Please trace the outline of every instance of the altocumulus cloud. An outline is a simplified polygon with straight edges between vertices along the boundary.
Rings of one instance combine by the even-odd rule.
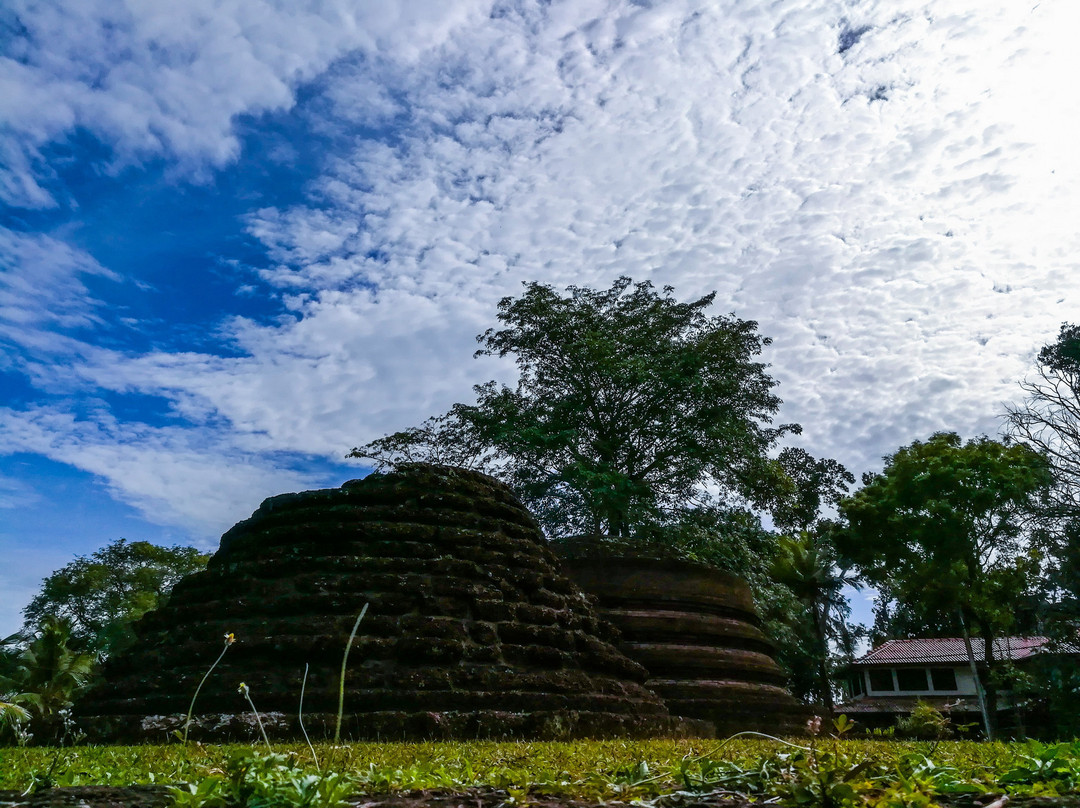
[[[334,458],[356,444],[445,409],[479,380],[512,377],[506,364],[471,362],[472,336],[490,325],[496,301],[526,280],[604,285],[620,274],[672,285],[683,298],[717,289],[718,309],[760,321],[788,419],[805,424],[804,446],[863,470],[900,444],[946,427],[970,434],[996,430],[996,415],[1036,349],[1080,303],[1072,222],[1080,170],[1059,121],[1079,118],[1065,36],[1080,20],[1068,2],[990,6],[974,0],[765,3],[763,2],[386,4],[378,13],[327,3],[303,14],[251,2],[120,12],[90,4],[16,9],[25,22],[24,53],[3,63],[3,81],[49,101],[27,111],[8,97],[11,124],[1,147],[10,160],[3,192],[11,205],[61,205],[66,190],[49,183],[48,145],[83,127],[110,146],[103,170],[164,158],[179,182],[206,181],[237,156],[236,117],[283,110],[329,146],[298,203],[253,205],[242,225],[264,248],[267,262],[256,275],[237,279],[277,302],[277,318],[233,317],[218,323],[219,350],[124,350],[68,333],[63,375],[37,363],[33,378],[41,389],[96,403],[78,412],[57,401],[5,411],[0,426],[23,450],[63,459],[106,479],[114,496],[193,530],[217,532],[260,495],[317,481],[294,462],[311,453]],[[152,425],[123,420],[110,410],[109,396],[132,393],[166,401],[174,422]],[[83,274],[113,271],[72,251],[42,285],[71,291]],[[11,236],[24,253],[61,249],[62,237]],[[91,317],[103,307],[90,302],[69,316]],[[42,321],[40,334],[63,333]]]
[[[391,50],[404,64],[443,40],[450,29],[472,18],[486,3],[445,3],[417,0],[375,4],[326,1],[302,5],[266,0],[186,0],[182,3],[119,4],[101,0],[50,2],[14,0],[0,12],[0,20],[9,31],[9,52],[0,59],[0,117],[7,124],[0,146],[6,169],[0,176],[0,199],[18,206],[49,207],[58,201],[38,180],[50,171],[43,148],[81,128],[109,144],[113,168],[163,155],[176,162],[177,170],[198,176],[235,158],[240,146],[233,129],[235,116],[288,108],[294,103],[296,87],[317,75],[346,53]]]

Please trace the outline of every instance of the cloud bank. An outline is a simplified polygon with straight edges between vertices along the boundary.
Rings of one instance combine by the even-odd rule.
[[[273,111],[328,145],[299,202],[254,204],[237,227],[263,246],[266,264],[235,282],[274,302],[274,317],[235,316],[218,323],[217,350],[133,350],[98,337],[111,303],[84,292],[88,275],[108,285],[131,282],[53,233],[9,232],[1,243],[12,274],[0,287],[0,320],[16,354],[7,362],[39,391],[41,400],[0,412],[0,427],[11,450],[39,453],[102,476],[113,495],[157,519],[212,534],[251,510],[251,497],[319,483],[333,473],[304,467],[304,457],[337,461],[349,448],[466,400],[474,382],[513,378],[508,365],[470,360],[473,336],[492,324],[496,301],[528,280],[605,286],[620,274],[672,285],[685,299],[717,289],[717,309],[759,321],[785,404],[782,419],[804,424],[803,446],[864,471],[882,455],[938,429],[993,433],[1000,408],[1037,349],[1080,304],[1075,228],[1080,167],[1063,121],[1079,119],[1068,36],[1080,14],[1064,2],[991,7],[969,0],[933,2],[629,3],[583,1],[550,3],[397,3],[373,9],[327,2],[300,14],[266,3],[185,4],[182,10],[17,4],[21,50],[0,63],[7,127],[1,146],[9,167],[0,191],[9,206],[76,208],[74,191],[57,180],[57,148],[82,131],[105,145],[104,174],[152,160],[164,161],[173,183],[210,182],[238,156],[240,123],[255,133]],[[116,401],[156,400],[155,418],[123,417]]]

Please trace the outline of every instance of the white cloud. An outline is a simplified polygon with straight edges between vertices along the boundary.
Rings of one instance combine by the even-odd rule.
[[[36,125],[46,139],[85,119],[122,153],[163,152],[181,164],[229,160],[234,115],[290,105],[294,87],[341,56],[304,112],[326,131],[388,124],[387,134],[355,139],[328,160],[305,205],[253,210],[247,223],[277,264],[263,278],[285,295],[286,316],[270,326],[240,319],[225,324],[232,354],[82,352],[65,383],[165,396],[192,426],[152,430],[99,417],[91,425],[56,412],[7,413],[9,429],[29,448],[106,476],[118,495],[158,519],[196,522],[201,509],[224,520],[238,491],[294,488],[304,482],[257,457],[270,450],[331,456],[467,398],[470,383],[508,374],[506,365],[471,361],[472,336],[492,324],[496,301],[526,280],[603,286],[620,274],[672,284],[684,298],[718,289],[717,309],[756,319],[776,343],[770,353],[788,419],[804,423],[806,447],[863,470],[900,445],[939,429],[987,432],[1033,352],[1079,304],[1078,237],[1068,216],[1079,207],[1080,170],[1058,117],[1078,114],[1068,62],[1076,13],[1063,2],[993,9],[972,0],[850,4],[825,1],[783,5],[686,2],[648,6],[610,2],[566,2],[517,8],[485,18],[462,4],[432,23],[408,4],[374,33],[327,10],[306,18],[243,4],[217,6],[197,25],[198,4],[119,25],[123,42],[166,42],[165,55],[123,60],[95,44],[101,96]],[[46,71],[84,92],[89,80],[73,35],[60,32],[55,66],[34,62],[27,83]],[[144,118],[110,113],[129,90]],[[843,30],[868,29],[840,53]],[[267,13],[266,30],[256,32],[254,7]]]
[[[326,481],[279,465],[276,458],[240,450],[226,438],[175,428],[119,423],[100,411],[87,418],[78,418],[60,409],[43,407],[21,412],[0,408],[0,443],[6,452],[31,452],[94,474],[105,481],[113,497],[138,509],[149,523],[181,526],[205,545],[237,521],[250,515],[263,498],[286,491],[318,487]]]
[[[41,500],[40,495],[24,482],[16,478],[0,474],[0,509],[11,509],[32,506]]]
[[[0,332],[16,340],[27,329],[57,328],[66,329],[100,324],[101,320],[95,310],[101,302],[92,298],[82,279],[83,276],[99,276],[114,281],[120,280],[119,276],[102,266],[89,255],[63,242],[44,235],[19,233],[0,227]]]
[[[8,170],[0,174],[0,199],[13,206],[48,207],[56,203],[41,175],[44,148],[83,129],[101,140],[113,151],[114,165],[125,165],[161,155],[175,161],[179,171],[191,175],[226,164],[237,156],[239,146],[234,128],[236,117],[290,109],[298,86],[324,71],[335,59],[354,51],[386,51],[405,64],[442,42],[454,28],[476,18],[489,4],[484,0],[449,3],[409,0],[391,5],[326,1],[300,7],[272,0],[189,0],[183,3],[117,3],[106,0],[14,0],[3,11],[14,37],[0,61],[0,117],[9,129],[0,142]]]
[[[804,422],[811,447],[863,468],[901,443],[943,428],[993,432],[999,401],[1009,396],[1032,351],[1080,301],[1074,272],[1077,241],[1064,213],[1077,207],[1074,152],[1047,122],[1071,96],[1062,60],[1072,51],[1054,32],[1068,29],[1067,8],[988,10],[979,3],[866,5],[859,22],[870,27],[843,55],[837,52],[843,23],[834,3],[808,4],[787,11],[672,4],[657,8],[564,6],[459,32],[433,59],[391,79],[410,118],[392,145],[364,142],[320,182],[312,205],[253,216],[251,228],[282,263],[266,278],[296,292],[306,336],[343,334],[320,301],[349,307],[371,298],[351,289],[357,282],[378,288],[386,312],[390,289],[430,297],[448,308],[456,301],[482,301],[489,307],[521,279],[602,284],[621,273],[673,283],[686,296],[718,288],[719,306],[756,319],[777,341],[772,356],[789,417]],[[389,363],[372,377],[372,385],[391,402],[416,390],[408,374]],[[390,336],[379,345],[403,368],[417,354]],[[333,88],[337,110],[348,104],[348,78]],[[448,383],[433,399],[445,405],[459,392]],[[366,78],[357,87],[357,104],[366,99]],[[284,335],[263,333],[272,346]],[[1060,163],[1054,175],[1037,169]]]

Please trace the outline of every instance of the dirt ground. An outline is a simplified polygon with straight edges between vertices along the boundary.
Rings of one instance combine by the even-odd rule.
[[[0,808],[168,808],[171,801],[165,786],[110,787],[85,786],[49,789],[25,796],[13,791],[0,791]],[[504,791],[492,789],[471,789],[463,791],[416,791],[370,796],[358,796],[349,802],[353,808],[508,808],[513,805]],[[1004,800],[998,795],[966,796],[940,803],[947,808],[1080,808],[1080,794],[1063,797],[1017,798]],[[746,808],[773,803],[773,801],[755,802],[725,793],[694,795],[680,793],[661,797],[648,803],[656,808]],[[641,803],[636,804],[614,801],[597,803],[536,794],[528,798],[528,808],[640,808]],[[520,808],[524,803],[515,803]]]

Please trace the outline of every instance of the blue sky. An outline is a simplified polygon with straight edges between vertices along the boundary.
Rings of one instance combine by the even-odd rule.
[[[19,627],[19,611],[49,571],[118,537],[213,547],[222,532],[274,493],[337,484],[364,471],[342,457],[351,447],[444,410],[482,380],[513,378],[506,363],[471,359],[475,335],[491,325],[496,301],[529,280],[604,286],[621,274],[671,285],[685,298],[717,290],[717,310],[760,322],[787,420],[804,424],[799,445],[861,471],[879,468],[882,455],[940,429],[992,435],[1038,348],[1078,314],[1080,165],[1073,136],[1080,118],[1073,42],[1080,11],[1069,1],[891,0],[493,2],[489,0],[285,3],[256,0],[129,5],[89,0],[13,1],[0,10],[0,548],[0,636]]]

